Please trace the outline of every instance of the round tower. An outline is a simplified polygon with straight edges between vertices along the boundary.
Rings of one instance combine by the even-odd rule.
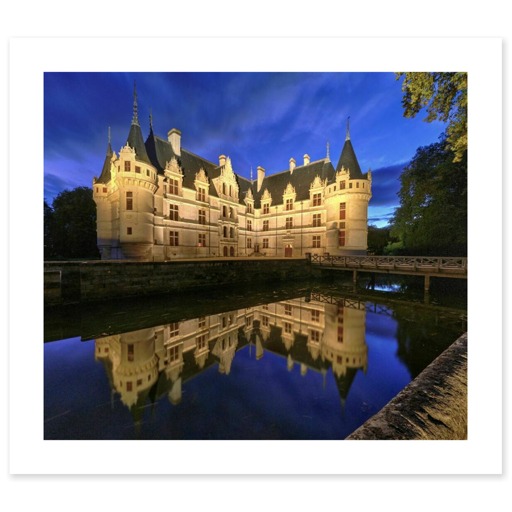
[[[336,169],[335,182],[332,186],[333,191],[326,199],[326,210],[327,252],[333,255],[365,255],[367,251],[368,217],[368,205],[371,198],[371,185],[372,179],[370,170],[363,174],[359,165],[350,137],[349,125],[347,120],[347,128],[345,142]]]

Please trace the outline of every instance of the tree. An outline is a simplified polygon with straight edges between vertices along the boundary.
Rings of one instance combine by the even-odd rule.
[[[437,120],[447,122],[446,137],[447,148],[454,153],[454,162],[460,162],[467,150],[467,73],[459,72],[401,72],[396,74],[397,80],[403,77],[402,90],[404,94],[402,100],[402,105],[404,109],[404,116],[411,118],[416,116],[421,110],[426,109],[427,114],[425,121],[430,122]]]
[[[45,258],[52,259],[74,259],[78,258],[91,259],[99,258],[99,253],[97,248],[96,223],[96,207],[92,195],[92,189],[85,187],[78,187],[70,191],[66,190],[60,193],[54,200],[51,208],[45,203]]]
[[[387,226],[379,228],[379,227],[372,225],[368,225],[368,252],[375,255],[383,255],[385,252],[385,248],[392,242],[397,240],[392,238],[390,232],[391,228]]]
[[[395,212],[390,233],[401,241],[402,253],[412,254],[465,256],[467,252],[467,161],[465,154],[459,162],[454,162],[450,151],[446,149],[446,142],[443,135],[440,142],[418,149],[415,156],[400,177],[401,185],[399,196],[400,205]]]

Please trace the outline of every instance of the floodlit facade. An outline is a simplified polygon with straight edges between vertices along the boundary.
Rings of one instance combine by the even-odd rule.
[[[179,258],[232,257],[245,256],[302,257],[308,253],[340,255],[366,254],[367,245],[368,204],[371,197],[371,170],[363,174],[357,160],[351,141],[348,126],[345,142],[336,167],[331,161],[328,148],[326,158],[314,161],[305,153],[301,163],[290,157],[288,170],[268,175],[263,167],[258,167],[256,179],[249,180],[236,173],[229,157],[221,154],[217,162],[211,162],[182,148],[181,133],[178,129],[169,130],[166,140],[154,134],[151,121],[149,137],[144,141],[137,113],[137,97],[135,93],[132,122],[126,142],[117,155],[112,151],[110,136],[102,173],[93,182],[93,195],[97,208],[97,241],[102,259],[132,259],[144,261],[163,261]]]

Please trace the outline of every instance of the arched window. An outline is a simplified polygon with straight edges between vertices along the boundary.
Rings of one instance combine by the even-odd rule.
[[[234,248],[232,245],[230,248],[230,256],[234,256],[235,254]]]
[[[228,255],[228,251],[227,246],[224,246],[223,251],[223,255],[226,256]]]
[[[227,226],[224,226],[223,229],[223,234],[224,238],[227,238],[228,236],[228,230]]]

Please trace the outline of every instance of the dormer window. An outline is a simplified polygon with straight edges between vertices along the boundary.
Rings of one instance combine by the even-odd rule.
[[[263,214],[269,214],[270,212],[270,205],[267,203],[266,202],[263,206]]]
[[[315,206],[320,206],[322,203],[322,194],[320,193],[314,193],[312,196],[312,205]]]
[[[285,209],[286,211],[290,211],[293,210],[293,198],[287,198],[285,202]]]

